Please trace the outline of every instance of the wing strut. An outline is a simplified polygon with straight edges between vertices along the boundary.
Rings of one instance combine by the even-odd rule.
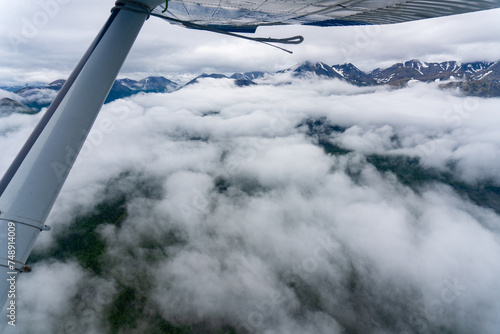
[[[26,261],[40,232],[47,229],[45,221],[89,132],[122,65],[150,11],[165,0],[135,0],[126,2],[122,8],[114,8],[108,20],[68,79],[11,165],[0,182],[0,304],[4,312],[0,321],[0,325],[15,324],[16,312],[16,280],[20,272],[27,271]],[[135,10],[124,10],[130,8]]]

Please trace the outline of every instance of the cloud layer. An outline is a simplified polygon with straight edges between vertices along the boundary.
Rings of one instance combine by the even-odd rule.
[[[498,278],[500,274],[498,206],[461,193],[458,186],[483,191],[499,186],[500,180],[495,168],[499,159],[497,99],[466,98],[437,88],[435,84],[416,83],[400,91],[382,87],[358,88],[336,80],[294,79],[286,74],[261,80],[259,86],[237,87],[230,80],[203,79],[195,84],[170,94],[142,94],[105,105],[48,221],[54,231],[42,234],[37,243],[38,254],[58,246],[58,237],[75,228],[73,218],[95,212],[97,204],[126,197],[126,216],[100,225],[95,229],[106,247],[100,258],[103,270],[98,274],[75,259],[42,258],[19,281],[19,332],[39,332],[39,328],[58,333],[137,333],[170,326],[183,326],[185,332],[204,333],[220,329],[242,333],[379,333],[498,332],[500,305]],[[16,146],[38,116],[10,115],[3,124],[2,147]],[[14,154],[14,148],[0,160],[3,171]],[[423,171],[420,180],[404,177],[407,171]]]

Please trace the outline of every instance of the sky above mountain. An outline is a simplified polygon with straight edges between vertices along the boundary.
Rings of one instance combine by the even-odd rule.
[[[395,25],[366,27],[343,27],[325,28],[298,26],[258,28],[258,36],[288,37],[299,34],[306,38],[302,45],[288,47],[293,51],[293,55],[256,43],[218,35],[209,32],[195,31],[171,25],[157,18],[150,18],[145,25],[121,72],[121,76],[140,78],[154,74],[171,75],[207,72],[222,72],[226,73],[256,70],[271,71],[284,68],[306,60],[323,61],[332,64],[351,62],[365,70],[389,65],[395,62],[416,58],[427,61],[456,60],[460,61],[497,60],[500,53],[500,25],[498,21],[499,10],[488,11]],[[114,0],[92,0],[81,2],[69,0],[58,0],[32,1],[3,1],[0,5],[0,85],[41,81],[46,82],[67,77],[107,18]]]

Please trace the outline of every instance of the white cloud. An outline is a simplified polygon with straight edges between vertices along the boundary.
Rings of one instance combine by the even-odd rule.
[[[42,281],[50,273],[59,273],[57,303],[40,313],[37,303],[18,309],[23,318],[34,313],[51,315],[40,320],[42,326],[53,333],[62,327],[55,319],[66,319],[86,332],[106,332],[109,308],[123,286],[135,288],[136,304],[129,306],[146,317],[135,321],[138,330],[152,326],[148,317],[159,315],[173,324],[193,323],[203,329],[227,325],[260,333],[339,333],[343,330],[394,333],[435,330],[441,326],[454,333],[467,333],[471,327],[482,333],[496,333],[498,328],[500,263],[493,254],[500,252],[498,211],[475,203],[439,179],[419,187],[403,185],[394,173],[381,173],[367,159],[367,155],[421,157],[420,168],[434,167],[468,186],[500,181],[494,172],[500,151],[496,134],[498,99],[469,99],[438,89],[435,84],[419,84],[399,90],[352,87],[336,80],[283,78],[260,80],[258,86],[238,88],[228,80],[205,80],[170,94],[142,94],[105,105],[48,221],[54,231],[42,233],[37,249],[49,249],[77,212],[88,212],[106,196],[104,190],[128,195],[127,218],[118,225],[109,224],[97,230],[106,242],[105,271],[99,278],[72,263],[35,263],[33,273],[23,275],[18,287],[31,293],[20,297],[23,305],[28,305],[30,299],[42,301],[49,290],[36,289],[33,281]],[[303,124],[308,118],[347,128],[344,132],[325,133],[322,138],[353,152],[334,156],[325,154]],[[5,118],[2,148],[17,143],[38,116],[12,115]],[[81,304],[89,314],[84,320],[73,317],[79,304],[69,299],[90,287],[110,293],[105,302]],[[5,166],[15,153],[12,149],[0,162]],[[265,84],[289,81],[281,86]]]
[[[19,95],[18,97],[17,94],[7,91],[0,89],[0,99],[5,98],[9,98],[15,100],[19,99]]]
[[[24,310],[17,313],[16,327],[6,326],[5,333],[37,333],[41,332],[74,333],[83,333],[83,329],[87,333],[100,333],[99,324],[95,322],[94,329],[87,325],[92,323],[103,313],[103,307],[108,303],[115,289],[113,283],[97,278],[90,277],[79,265],[73,262],[51,262],[49,263],[41,263],[28,275],[24,275],[17,281],[18,287],[22,286],[22,293],[18,288],[16,300],[17,310]]]

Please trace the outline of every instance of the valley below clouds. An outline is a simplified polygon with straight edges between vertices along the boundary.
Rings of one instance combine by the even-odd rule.
[[[386,86],[358,87],[339,80],[323,80],[317,77],[295,78],[289,72],[254,80],[259,84],[240,88],[232,80],[206,78],[172,93],[139,94],[104,105],[47,221],[53,230],[41,233],[28,263],[33,271],[18,277],[18,319],[14,333],[358,333],[498,333],[500,326],[500,175],[500,132],[499,98],[464,97],[458,91],[438,89],[438,83],[410,82],[407,88],[396,89]],[[1,170],[3,174],[41,115],[9,114],[0,122]]]

